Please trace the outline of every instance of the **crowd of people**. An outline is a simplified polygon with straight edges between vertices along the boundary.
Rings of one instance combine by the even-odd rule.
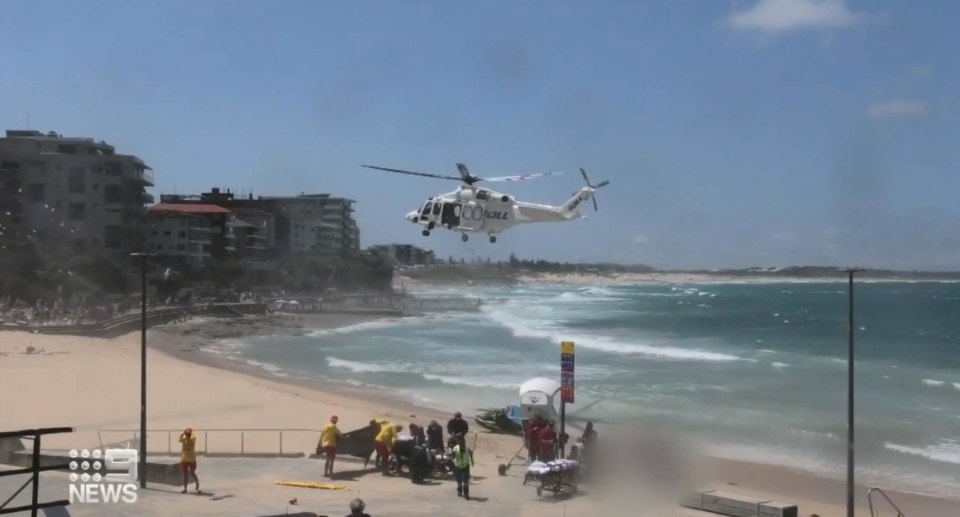
[[[470,469],[473,464],[473,451],[466,446],[466,436],[469,431],[469,425],[459,411],[447,422],[446,431],[450,439],[444,443],[444,428],[434,419],[425,427],[411,423],[407,435],[401,436],[405,425],[382,421],[371,420],[370,425],[376,432],[373,441],[376,468],[386,473],[392,468],[409,467],[411,483],[422,484],[428,475],[443,462],[448,461],[457,484],[457,495],[469,500]],[[343,435],[337,427],[338,418],[335,414],[322,429],[318,448],[325,458],[324,477],[333,477],[338,442]]]
[[[110,303],[96,303],[84,297],[76,297],[69,300],[39,301],[32,303],[9,296],[2,296],[0,300],[0,323],[11,325],[36,326],[75,325],[99,322],[133,312],[140,309],[139,302],[129,301]]]
[[[537,462],[537,461],[546,463],[556,459],[560,450],[564,449],[568,438],[566,434],[559,436],[554,422],[545,420],[537,414],[532,420],[526,422],[523,431],[527,448],[529,463]],[[588,422],[581,437],[577,440],[577,444],[571,449],[571,459],[585,459],[595,450],[597,435],[592,422]]]

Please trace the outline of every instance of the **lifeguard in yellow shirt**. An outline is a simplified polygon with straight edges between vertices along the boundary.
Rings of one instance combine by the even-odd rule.
[[[186,428],[179,438],[182,447],[181,454],[181,467],[183,478],[183,488],[182,493],[186,493],[188,484],[188,474],[192,475],[195,482],[196,493],[200,493],[199,480],[196,474],[196,470],[197,464],[195,450],[197,438],[193,433],[191,428]]]
[[[404,428],[401,424],[395,424],[385,423],[376,437],[374,443],[377,454],[377,467],[387,468],[390,455],[396,444],[399,432]]]
[[[338,417],[332,414],[328,423],[322,428],[320,439],[320,447],[325,457],[324,477],[332,477],[333,471],[333,467],[336,455],[336,447],[338,439],[341,437],[341,433],[337,427]]]

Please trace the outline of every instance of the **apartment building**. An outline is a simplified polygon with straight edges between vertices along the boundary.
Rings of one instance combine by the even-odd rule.
[[[380,245],[370,246],[369,250],[374,253],[391,258],[396,264],[405,266],[420,265],[432,265],[435,261],[435,256],[433,251],[408,244],[389,244],[385,245]]]
[[[229,209],[236,215],[237,219],[263,229],[252,233],[252,238],[259,243],[251,244],[256,250],[260,244],[267,249],[265,256],[280,259],[291,256],[310,256],[332,261],[346,260],[358,256],[360,247],[358,226],[353,216],[353,201],[324,194],[304,194],[297,196],[237,196],[229,190],[223,191],[213,187],[210,192],[194,195],[161,195],[161,202],[173,204],[191,203],[212,204]]]
[[[141,249],[144,243],[145,204],[152,203],[154,198],[145,190],[153,185],[151,169],[137,156],[118,154],[112,145],[89,138],[66,137],[54,132],[43,133],[35,130],[7,130],[5,137],[0,138],[0,222],[3,232],[0,245],[21,246],[36,244],[47,253],[66,255],[89,252],[105,252],[120,256]]]
[[[161,203],[148,207],[148,224],[150,240],[149,250],[156,255],[158,261],[166,264],[196,268],[202,266],[212,259],[225,257],[235,252],[235,227],[231,211],[215,205],[193,204],[169,204]]]
[[[282,217],[281,224],[285,224],[289,242],[288,252],[293,255],[310,255],[333,261],[352,258],[359,256],[359,230],[353,215],[353,200],[333,197],[329,194],[302,194],[298,196],[280,197],[261,197],[260,199],[274,204],[276,213]]]

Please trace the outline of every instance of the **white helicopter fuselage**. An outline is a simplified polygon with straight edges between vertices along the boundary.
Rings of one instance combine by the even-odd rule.
[[[407,220],[425,227],[424,234],[436,228],[442,228],[462,233],[466,241],[466,233],[486,233],[494,240],[496,235],[518,224],[548,222],[561,222],[582,218],[581,211],[583,204],[593,196],[595,189],[588,186],[580,189],[563,205],[555,206],[518,201],[512,196],[485,188],[465,185],[456,191],[432,197],[423,203],[420,208],[407,214]]]

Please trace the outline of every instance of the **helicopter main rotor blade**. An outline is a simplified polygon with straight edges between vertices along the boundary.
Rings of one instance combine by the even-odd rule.
[[[553,176],[563,174],[563,171],[554,171],[556,172],[526,174],[522,175],[485,178],[481,178],[482,181],[493,182],[508,182],[523,181],[542,177]]]
[[[390,172],[412,175],[425,177],[429,177],[443,179],[447,179],[459,181],[463,181],[463,178],[459,177],[449,176],[427,173],[412,171],[402,170],[369,165],[362,165],[362,167],[379,170]]]

